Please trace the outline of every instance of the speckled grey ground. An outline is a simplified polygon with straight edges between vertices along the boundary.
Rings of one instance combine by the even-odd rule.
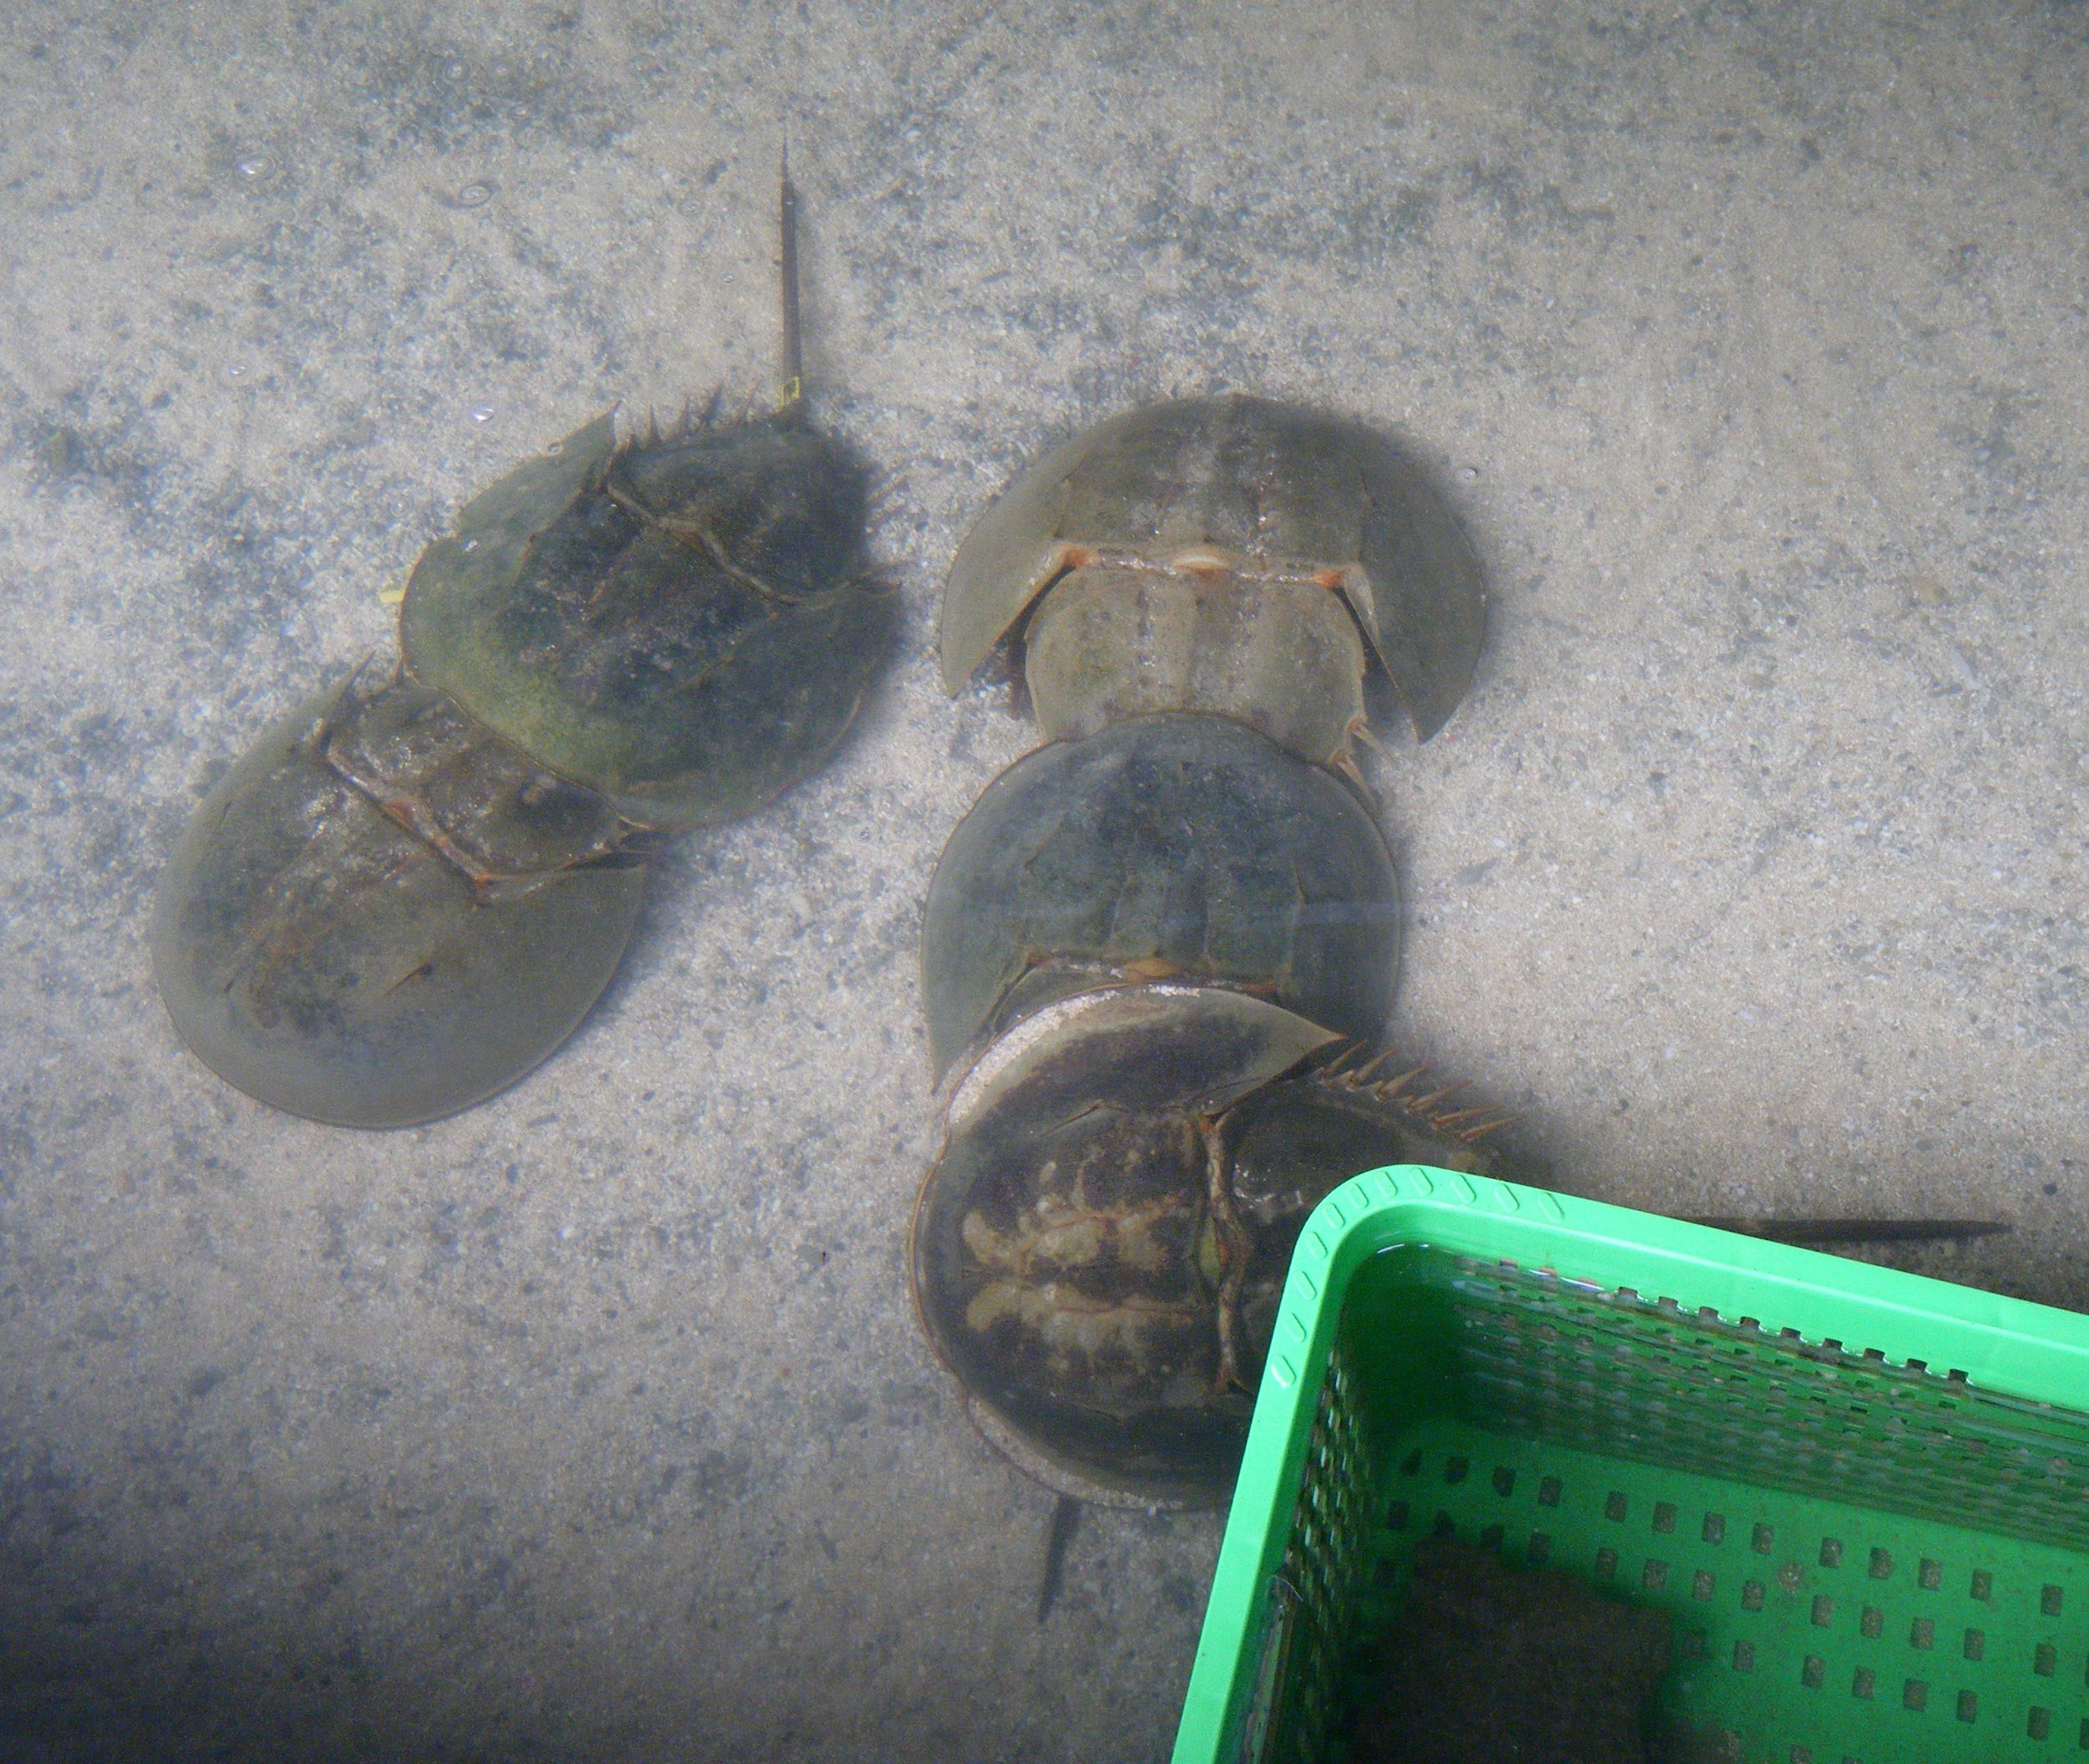
[[[1143,395],[1227,384],[1321,401],[1398,426],[1443,471],[1492,572],[1498,610],[1481,681],[1450,734],[1378,768],[1412,897],[1400,1035],[1525,1114],[1520,1144],[1577,1191],[1686,1211],[1936,1209],[2007,1215],[2013,1237],[1921,1265],[2060,1303],[2089,1303],[2084,779],[2089,401],[2089,11],[2054,5],[1242,7],[685,9],[632,0],[518,6],[19,3],[0,19],[0,1758],[1152,1759],[1165,1751],[1218,1534],[1212,1517],[1092,1517],[1050,1623],[1031,1620],[1047,1502],[978,1446],[918,1335],[901,1282],[907,1209],[930,1143],[913,966],[918,904],[941,838],[1029,732],[985,698],[946,703],[924,655],[938,579],[965,523],[1034,449]],[[777,124],[789,115],[805,196],[819,408],[894,475],[875,541],[908,596],[904,653],[837,760],[761,817],[673,851],[620,979],[569,1048],[506,1097],[435,1128],[368,1137],[272,1116],[185,1055],[151,993],[143,937],[155,873],[199,793],[267,719],[390,633],[379,599],[472,489],[602,409],[767,383]]]

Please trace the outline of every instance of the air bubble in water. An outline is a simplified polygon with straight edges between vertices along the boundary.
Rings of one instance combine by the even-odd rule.
[[[475,423],[483,424],[490,420],[496,414],[495,407],[489,404],[479,404],[470,408],[470,415]]]
[[[475,208],[484,205],[490,201],[492,193],[490,186],[485,183],[475,181],[466,184],[459,191],[456,200],[460,206],[465,208]]]

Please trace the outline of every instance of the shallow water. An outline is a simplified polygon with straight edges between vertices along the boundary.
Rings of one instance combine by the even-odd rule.
[[[1370,761],[1409,894],[1398,1039],[1522,1114],[1514,1145],[1573,1191],[1684,1212],[1944,1212],[2009,1217],[2013,1234],[1910,1264],[2062,1304],[2089,1303],[2084,904],[2089,18],[2079,5],[1830,9],[1267,7],[683,13],[654,5],[140,8],[113,3],[19,6],[0,22],[0,1756],[1142,1759],[1166,1752],[1219,1530],[1214,1517],[1090,1514],[1074,1537],[1058,1609],[1034,1620],[1050,1501],[979,1445],[921,1337],[902,1280],[907,1211],[933,1143],[914,960],[922,896],[949,827],[1034,735],[989,694],[946,700],[927,652],[938,586],[959,536],[1019,461],[1088,421],[1162,393],[1234,386],[1325,404],[1397,429],[1446,482],[1491,572],[1495,617],[1476,689],[1444,736]],[[908,607],[892,671],[835,760],[760,816],[672,847],[620,976],[572,1044],[503,1097],[436,1126],[371,1136],[292,1121],[230,1092],[181,1050],[150,984],[145,940],[155,876],[196,801],[262,726],[392,633],[380,597],[473,491],[597,412],[770,384],[775,155],[786,117],[802,196],[814,409],[892,476],[872,538]]]

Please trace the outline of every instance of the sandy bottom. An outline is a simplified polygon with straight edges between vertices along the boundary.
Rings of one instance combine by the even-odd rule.
[[[991,697],[943,698],[927,653],[937,591],[957,539],[1020,460],[1091,419],[1162,393],[1234,386],[1326,404],[1396,429],[1442,478],[1488,565],[1496,606],[1481,679],[1448,732],[1370,762],[1410,896],[1399,1040],[1521,1115],[1513,1144],[1574,1192],[1684,1212],[1945,1212],[2009,1218],[2010,1236],[1912,1265],[2065,1305],[2089,1302],[2084,796],[2089,501],[2089,15],[2081,8],[1314,7],[719,10],[604,3],[159,7],[25,0],[0,32],[0,1759],[1146,1760],[1166,1752],[1220,1533],[1212,1515],[1090,1514],[1074,1537],[1058,1609],[1034,1617],[1050,1502],[979,1444],[919,1334],[902,1283],[908,1207],[933,1143],[914,961],[925,882],[949,827],[1034,735]],[[501,1099],[435,1127],[369,1136],[285,1119],[226,1089],[182,1050],[151,989],[145,940],[155,875],[199,796],[269,719],[392,636],[385,591],[473,490],[595,414],[770,384],[775,162],[786,118],[803,196],[815,407],[889,474],[873,540],[908,607],[896,662],[841,754],[765,814],[670,851],[619,978],[567,1048]]]

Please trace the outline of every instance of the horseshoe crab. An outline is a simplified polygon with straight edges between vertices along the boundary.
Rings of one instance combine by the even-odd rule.
[[[1198,1504],[1224,1497],[1237,1466],[1292,1243],[1314,1205],[1342,1180],[1379,1164],[1416,1162],[1469,1171],[1486,1166],[1480,1139],[1500,1119],[1424,1088],[1418,1071],[1380,1079],[1378,1067],[1327,1057],[1341,1039],[1294,1013],[1239,991],[1161,984],[1081,995],[1047,1006],[991,1045],[952,1096],[948,1143],[921,1188],[911,1239],[912,1284],[926,1332],[963,1388],[969,1413],[983,1434],[1024,1471],[1065,1495],[1112,1504]]]
[[[949,1090],[944,1147],[923,1185],[912,1234],[912,1280],[923,1323],[984,1435],[1025,1471],[1073,1498],[1186,1502],[1222,1497],[1232,1478],[1290,1243],[1319,1196],[1364,1167],[1415,1159],[1471,1168],[1491,1119],[1368,1077],[1357,1056],[1382,1034],[1399,963],[1398,881],[1354,763],[1374,669],[1384,673],[1424,740],[1447,721],[1472,676],[1486,618],[1479,563],[1446,504],[1389,441],[1360,424],[1233,394],[1155,404],[1099,424],[1024,470],[968,534],[953,561],[938,632],[943,684],[955,693],[999,651],[1021,673],[1049,745],[1005,771],[952,835],[933,877],[923,928],[923,986],[933,1065]]]
[[[1383,836],[1352,786],[1230,719],[1168,713],[1115,724],[1087,739],[1055,743],[1024,757],[994,781],[952,836],[931,882],[923,931],[924,996],[935,1075],[939,1079],[970,1045],[1003,1033],[1029,1012],[1075,991],[1166,979],[1228,985],[1270,999],[1325,1027],[1357,1039],[1374,1037],[1390,1009],[1399,957],[1399,887]]]
[[[367,695],[353,679],[311,699],[269,729],[213,790],[180,841],[160,883],[153,952],[161,994],[189,1046],[227,1082],[273,1106],[320,1121],[366,1126],[402,1126],[452,1111],[496,1090],[547,1055],[574,1028],[613,972],[634,925],[646,882],[643,854],[601,797],[536,767],[515,748],[470,727],[440,695],[403,680]]]
[[[771,415],[720,427],[700,423],[620,446],[607,414],[485,492],[463,510],[455,534],[430,545],[413,569],[401,609],[401,644],[409,673],[553,771],[601,792],[621,815],[652,828],[684,829],[745,816],[819,765],[851,721],[892,633],[896,597],[866,579],[860,555],[867,502],[867,474],[841,444],[810,429],[796,399]]]
[[[748,814],[820,764],[851,720],[893,633],[897,597],[864,565],[867,471],[847,447],[809,426],[803,401],[795,279],[795,194],[781,180],[785,400],[773,414],[720,423],[711,412],[621,443],[607,414],[485,490],[414,565],[401,608],[404,671],[389,682],[349,681],[308,702],[272,729],[211,793],[179,841],[158,892],[152,949],[162,996],[184,1040],[221,1075],[264,1103],[344,1126],[404,1126],[462,1109],[520,1077],[572,1032],[613,972],[637,919],[649,851],[659,834]]]
[[[1256,397],[1235,394],[1151,404],[1101,423],[1055,449],[1020,474],[974,526],[953,559],[938,632],[943,681],[955,694],[1005,640],[1020,642],[1028,688],[1048,740],[1083,735],[1131,714],[1170,709],[1227,715],[1249,723],[1317,764],[1337,763],[1365,719],[1361,690],[1368,654],[1385,668],[1422,740],[1443,727],[1470,683],[1484,633],[1486,599],[1480,562],[1447,505],[1389,440],[1365,425]]]

